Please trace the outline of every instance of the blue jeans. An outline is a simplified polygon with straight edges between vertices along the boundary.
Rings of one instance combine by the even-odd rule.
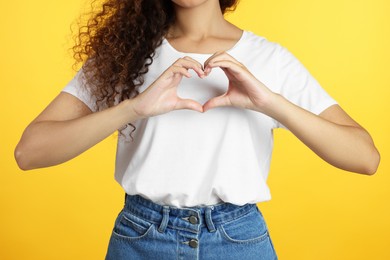
[[[262,214],[256,204],[247,204],[240,206],[229,203],[222,203],[214,205],[178,208],[170,206],[157,204],[139,195],[131,195],[125,194],[125,205],[116,218],[110,239],[105,260],[139,259],[154,260],[168,260],[217,259],[226,260],[231,259],[238,260],[276,260],[277,256],[275,251]]]

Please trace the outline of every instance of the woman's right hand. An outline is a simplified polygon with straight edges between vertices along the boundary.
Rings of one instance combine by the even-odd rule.
[[[191,76],[188,70],[191,69],[195,71],[200,78],[204,78],[205,76],[202,65],[195,60],[189,57],[184,57],[179,59],[175,62],[167,69],[145,90],[134,98],[133,107],[134,111],[140,118],[144,118],[166,113],[173,110],[184,109],[191,109],[199,112],[203,112],[203,106],[194,100],[188,99],[183,99],[177,96],[177,88],[183,76],[190,78]]]

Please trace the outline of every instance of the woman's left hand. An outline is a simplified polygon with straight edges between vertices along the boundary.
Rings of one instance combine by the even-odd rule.
[[[233,106],[241,108],[254,110],[259,112],[266,113],[267,105],[272,97],[275,93],[268,89],[265,85],[252,75],[244,65],[225,52],[217,52],[204,62],[204,71],[206,75],[209,75],[212,69],[218,67],[222,69],[226,75],[229,81],[228,89],[227,92],[222,95],[212,98],[203,105],[203,112],[216,107],[227,106]]]

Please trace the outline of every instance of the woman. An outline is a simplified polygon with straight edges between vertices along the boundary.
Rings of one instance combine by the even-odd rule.
[[[311,149],[327,162],[344,170],[370,175],[375,173],[379,163],[379,155],[369,134],[343,111],[336,101],[329,96],[296,58],[285,48],[262,37],[236,27],[224,19],[223,13],[235,7],[236,0],[174,0],[170,1],[144,0],[105,0],[103,11],[92,17],[87,27],[82,27],[75,48],[75,58],[86,62],[76,76],[36,119],[26,129],[15,151],[15,156],[20,168],[26,170],[60,164],[80,154],[119,129],[121,134],[118,139],[115,178],[125,191],[125,204],[115,222],[105,259],[277,259],[265,221],[256,203],[270,199],[270,193],[266,184],[272,149],[272,129],[279,127],[287,128]]]

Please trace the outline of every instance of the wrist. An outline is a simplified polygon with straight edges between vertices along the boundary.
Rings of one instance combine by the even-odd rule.
[[[123,106],[123,111],[127,116],[127,122],[130,123],[131,123],[137,120],[145,118],[143,115],[139,114],[135,108],[136,101],[133,97],[133,99],[126,99],[119,104]]]
[[[279,121],[282,120],[283,122],[283,115],[287,114],[286,113],[286,110],[290,102],[281,95],[277,93],[273,92],[270,92],[266,99],[261,107],[256,107],[256,111],[260,112],[275,119]]]
[[[277,110],[278,98],[279,100],[281,95],[271,91],[267,91],[265,95],[263,97],[260,103],[259,101],[258,103],[253,110],[267,115],[270,116],[270,115],[275,113],[275,110]]]
[[[267,115],[273,118],[288,128],[289,128],[290,124],[294,122],[297,122],[297,120],[301,120],[303,116],[302,112],[307,112],[307,111],[298,106],[291,102],[283,96],[279,94],[276,94],[274,99],[272,100],[269,111],[268,111]]]

